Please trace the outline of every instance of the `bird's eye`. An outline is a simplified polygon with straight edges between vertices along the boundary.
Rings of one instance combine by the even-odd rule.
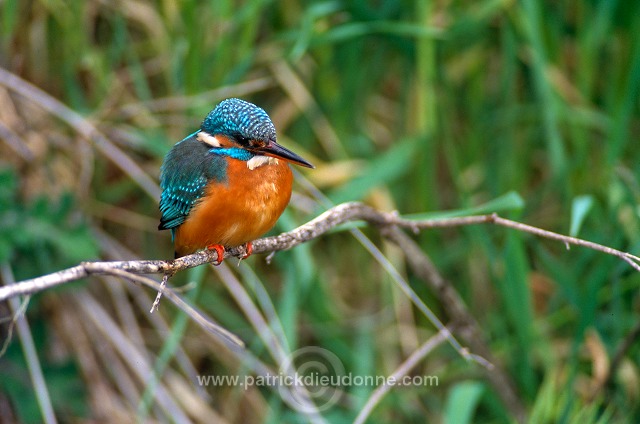
[[[245,145],[249,145],[251,144],[251,140],[248,138],[241,135],[236,135],[235,138],[240,144]]]
[[[248,148],[257,149],[265,146],[266,143],[262,140],[261,140],[254,138],[244,136],[240,134],[236,134],[235,133],[234,138],[239,144]]]

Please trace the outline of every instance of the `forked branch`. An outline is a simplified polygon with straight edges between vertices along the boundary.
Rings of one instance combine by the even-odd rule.
[[[479,215],[453,218],[417,220],[404,219],[394,212],[382,212],[358,202],[349,202],[335,206],[307,223],[295,229],[276,236],[259,239],[253,242],[253,253],[267,253],[289,249],[307,241],[314,239],[341,224],[353,221],[363,221],[378,227],[396,226],[414,231],[431,228],[453,227],[480,224],[493,224],[561,242],[567,246],[574,245],[588,248],[618,257],[640,272],[640,257],[607,246],[545,230],[501,217],[496,214]],[[0,302],[16,296],[33,294],[55,286],[74,281],[93,275],[119,275],[172,274],[182,270],[208,263],[216,263],[218,259],[216,250],[204,250],[194,254],[171,260],[108,261],[84,262],[77,266],[7,286],[0,287]],[[242,256],[241,248],[234,248],[226,252],[225,257]]]

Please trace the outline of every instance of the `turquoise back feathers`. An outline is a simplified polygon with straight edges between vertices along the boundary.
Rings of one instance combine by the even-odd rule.
[[[221,156],[210,154],[210,148],[196,139],[196,132],[175,145],[167,155],[161,169],[160,184],[162,191],[160,202],[161,219],[159,229],[173,229],[182,224],[194,205],[204,194],[206,185],[212,180],[224,182],[226,178],[227,161]]]

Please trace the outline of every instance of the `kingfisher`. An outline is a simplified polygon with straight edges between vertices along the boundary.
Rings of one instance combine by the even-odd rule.
[[[288,204],[291,196],[293,177],[289,163],[311,168],[315,167],[311,163],[277,143],[275,127],[268,115],[262,108],[241,99],[231,98],[220,102],[206,117],[198,130],[174,145],[165,157],[161,167],[160,182],[162,191],[159,207],[161,214],[159,230],[171,230],[176,258],[192,253],[205,248],[216,250],[219,264],[223,260],[225,249],[243,245],[246,259],[252,252],[252,242],[272,228]]]

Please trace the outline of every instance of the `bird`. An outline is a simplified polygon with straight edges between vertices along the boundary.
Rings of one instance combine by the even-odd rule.
[[[226,250],[232,247],[244,246],[244,259],[253,252],[252,242],[272,228],[289,203],[292,191],[293,176],[289,163],[309,168],[315,168],[312,164],[295,153],[277,143],[275,127],[265,110],[249,102],[234,97],[222,101],[205,117],[199,129],[174,145],[164,158],[160,172],[161,195],[159,205],[161,216],[158,230],[171,230],[176,258],[205,249],[216,250],[218,263],[222,262]]]

